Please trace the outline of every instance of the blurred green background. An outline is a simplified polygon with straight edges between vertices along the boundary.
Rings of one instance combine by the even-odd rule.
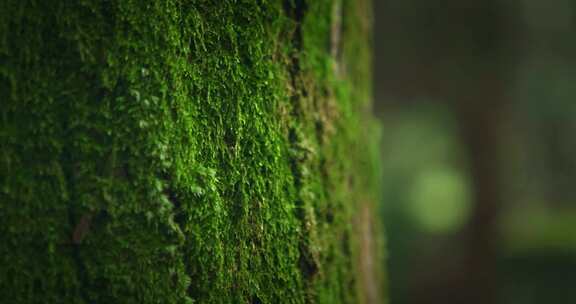
[[[384,204],[381,212],[386,224],[391,303],[519,303],[576,303],[573,288],[576,271],[576,2],[571,0],[436,0],[375,0],[374,63],[376,109],[383,122]]]

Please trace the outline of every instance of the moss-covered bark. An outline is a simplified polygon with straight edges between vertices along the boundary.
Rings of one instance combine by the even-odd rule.
[[[380,282],[375,224],[371,216],[377,188],[377,128],[370,116],[369,7],[365,1],[342,0],[234,1],[57,1],[5,0],[0,2],[0,300],[12,303],[348,303],[377,301]]]

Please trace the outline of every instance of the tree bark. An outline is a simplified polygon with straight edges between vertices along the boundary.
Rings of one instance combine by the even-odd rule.
[[[232,1],[54,1],[10,0],[0,3],[0,245],[0,298],[15,303],[374,303],[382,301],[381,252],[378,245],[379,230],[372,211],[378,198],[378,128],[371,115],[370,34],[369,2],[340,0]]]

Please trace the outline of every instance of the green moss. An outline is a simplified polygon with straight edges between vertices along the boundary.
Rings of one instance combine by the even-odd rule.
[[[357,260],[361,257],[352,223],[361,202],[377,200],[373,161],[377,139],[367,135],[375,128],[365,109],[370,100],[367,31],[359,31],[364,13],[351,1],[343,1],[342,58],[336,58],[330,44],[334,29],[333,1],[191,1],[81,1],[77,3],[11,0],[0,3],[0,266],[0,297],[14,303],[50,302],[91,303],[193,303],[351,303],[363,300]],[[334,65],[351,66],[343,76],[334,72]]]

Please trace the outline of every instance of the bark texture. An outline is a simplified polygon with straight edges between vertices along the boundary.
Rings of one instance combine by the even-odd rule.
[[[10,0],[0,1],[0,298],[13,303],[375,303],[382,299],[378,224],[372,217],[378,182],[378,128],[369,113],[371,100],[369,2],[347,0],[219,1],[54,1]]]

